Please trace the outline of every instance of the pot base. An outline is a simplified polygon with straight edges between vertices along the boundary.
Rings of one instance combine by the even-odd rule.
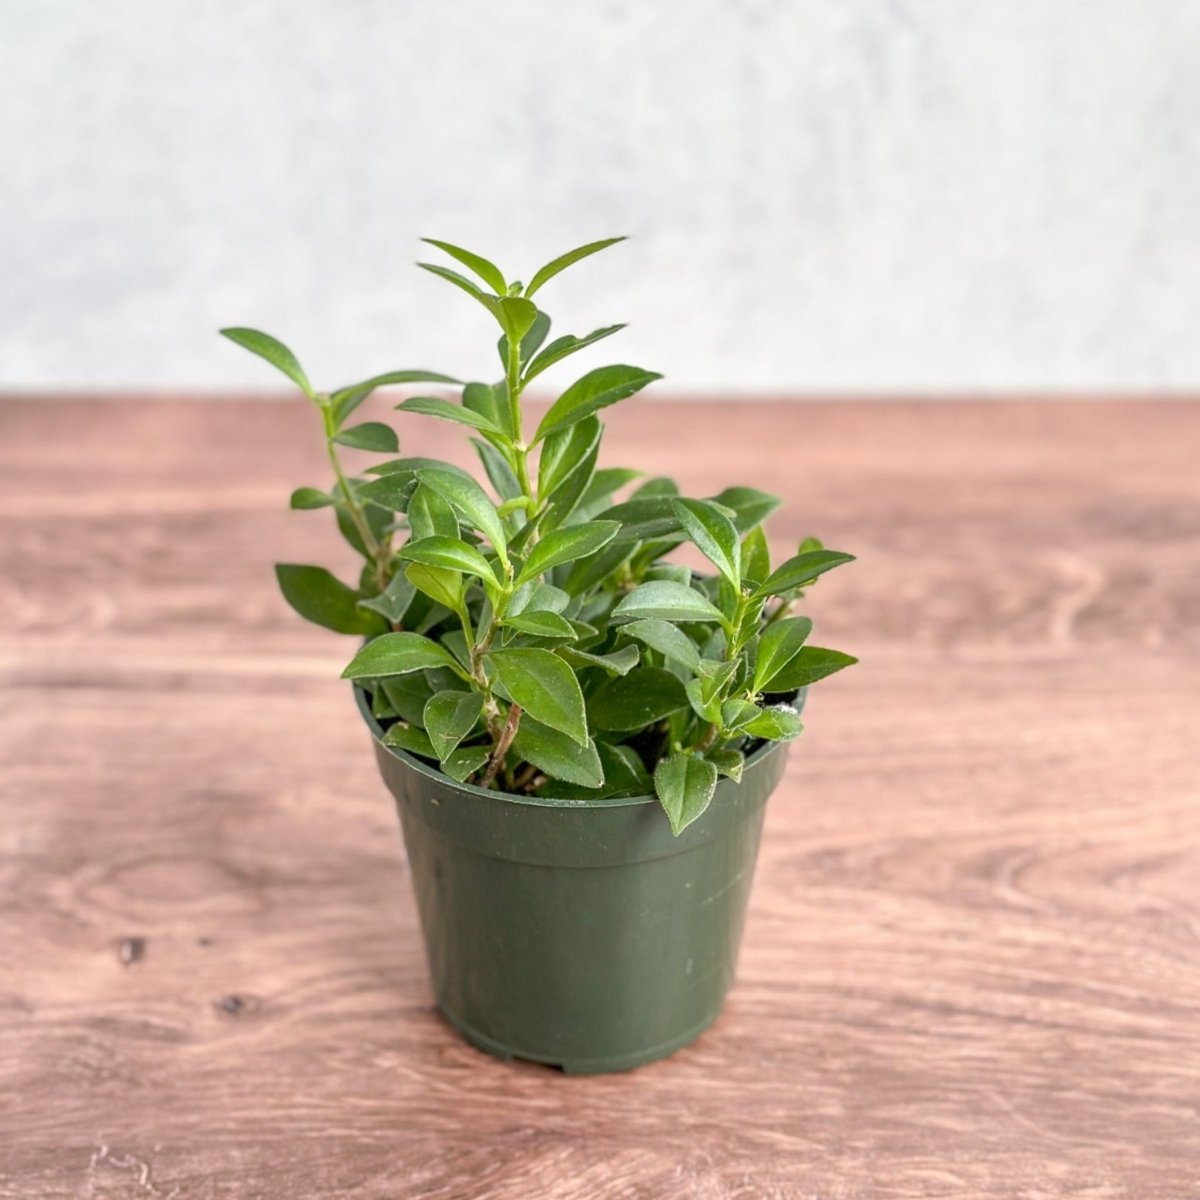
[[[489,1037],[458,1017],[443,1005],[438,1004],[441,1015],[464,1039],[476,1048],[506,1062],[516,1061],[529,1062],[559,1070],[568,1075],[589,1075],[627,1071],[667,1057],[695,1041],[712,1025],[720,1014],[720,1008],[690,1029],[666,1042],[635,1053],[614,1057],[575,1059],[565,1061],[529,1054]]]

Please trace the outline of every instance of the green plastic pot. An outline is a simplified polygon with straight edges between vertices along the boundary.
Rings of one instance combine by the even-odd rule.
[[[382,731],[363,692],[356,690],[360,710],[373,734],[378,766],[399,810],[437,1003],[447,1020],[472,1044],[503,1059],[518,1058],[555,1066],[573,1074],[619,1071],[657,1060],[692,1042],[717,1017],[732,983],[767,800],[784,773],[787,745],[770,742],[749,755],[740,782],[723,779],[707,812],[675,838],[655,797],[570,801],[512,795],[457,783],[421,760],[381,742]]]

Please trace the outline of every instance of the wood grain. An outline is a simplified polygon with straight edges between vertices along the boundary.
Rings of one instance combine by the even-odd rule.
[[[292,618],[272,589],[273,559],[341,564],[324,515],[286,512],[289,488],[325,479],[310,414],[292,402],[83,399],[0,403],[0,1197],[587,1199],[597,1198],[1182,1198],[1200,1196],[1200,405],[1159,402],[629,404],[612,414],[607,462],[671,470],[698,493],[741,481],[784,493],[789,507],[770,524],[778,551],[810,531],[861,556],[812,594],[820,641],[858,652],[862,665],[815,690],[786,780],[770,807],[737,985],[722,1019],[692,1048],[636,1074],[583,1079],[491,1060],[464,1045],[434,1014],[396,822],[344,686],[335,680],[347,645]],[[405,449],[468,460],[455,431],[414,420]]]

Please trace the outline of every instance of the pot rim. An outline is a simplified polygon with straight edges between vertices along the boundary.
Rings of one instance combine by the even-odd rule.
[[[593,799],[565,799],[541,796],[520,795],[459,782],[400,748],[387,745],[382,740],[383,730],[368,704],[366,691],[356,683],[351,683],[356,704],[378,747],[419,774],[443,786],[450,786],[470,795],[526,806],[561,809],[588,809],[639,806],[659,803],[655,794],[627,797],[609,797]],[[764,741],[764,743],[745,757],[744,771],[775,753],[787,750],[790,741]]]

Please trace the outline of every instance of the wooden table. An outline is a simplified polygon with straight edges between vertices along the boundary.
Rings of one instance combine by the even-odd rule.
[[[273,559],[344,565],[324,514],[286,511],[291,485],[325,482],[312,414],[292,401],[10,400],[0,405],[0,938],[0,1198],[580,1198],[1197,1197],[1200,1188],[1200,406],[1186,402],[632,403],[612,412],[607,462],[671,470],[695,493],[742,481],[782,493],[789,505],[769,526],[779,552],[810,531],[861,558],[812,593],[820,641],[857,652],[862,665],[815,689],[785,782],[771,803],[737,984],[722,1018],[693,1048],[637,1073],[583,1079],[491,1060],[463,1044],[435,1015],[394,814],[339,670],[349,644],[292,618],[273,588]],[[470,461],[458,431],[413,419],[404,448]]]

